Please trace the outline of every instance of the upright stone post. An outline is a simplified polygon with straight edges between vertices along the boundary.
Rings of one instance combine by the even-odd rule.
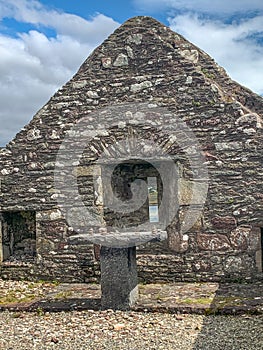
[[[138,297],[138,281],[136,259],[136,246],[127,248],[111,248],[102,246],[100,254],[101,274],[101,289],[102,293],[101,302],[102,309],[124,310],[128,310],[136,301]]]

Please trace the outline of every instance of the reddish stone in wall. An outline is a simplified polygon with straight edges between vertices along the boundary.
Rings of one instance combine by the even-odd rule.
[[[230,242],[227,236],[219,234],[197,234],[197,242],[199,249],[204,250],[217,251],[221,251],[232,250],[230,243]]]
[[[251,228],[249,227],[244,227],[240,226],[242,227],[237,227],[236,229],[232,231],[229,238],[230,238],[230,241],[233,248],[234,249],[238,250],[243,251],[247,250],[248,248],[249,235],[251,231]]]
[[[184,234],[185,235],[182,235],[177,232],[170,232],[168,236],[168,245],[171,250],[178,253],[183,253],[187,251],[189,246],[189,236]]]
[[[39,224],[41,224],[41,231],[46,232],[47,232],[47,236],[56,238],[59,237],[65,237],[66,233],[66,227],[64,221],[60,220],[55,220],[53,221],[43,221]]]
[[[214,227],[216,228],[220,228],[224,229],[224,228],[228,229],[229,228],[231,229],[237,226],[237,223],[235,218],[231,216],[226,216],[222,217],[218,216],[216,217],[214,217],[211,221]]]

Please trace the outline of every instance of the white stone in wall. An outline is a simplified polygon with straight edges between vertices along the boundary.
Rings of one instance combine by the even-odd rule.
[[[112,61],[110,57],[103,57],[102,60],[102,66],[105,68],[110,68],[112,64]]]
[[[29,170],[33,170],[38,168],[38,164],[34,162],[30,162],[32,163],[29,163],[28,168]]]
[[[137,45],[141,44],[143,36],[142,34],[134,34],[130,35],[127,39],[127,42],[132,44],[132,43]]]
[[[113,62],[113,66],[117,67],[126,66],[128,65],[128,59],[127,55],[123,54],[119,54],[116,59],[114,63]]]
[[[50,139],[59,139],[59,136],[56,130],[52,130],[50,137]]]
[[[126,124],[126,122],[122,121],[121,120],[118,124],[118,128],[122,129],[125,128]]]
[[[186,80],[186,84],[192,84],[193,80],[192,76],[187,76]]]
[[[221,151],[229,150],[233,150],[242,149],[242,142],[234,141],[230,142],[227,142],[215,143],[215,146],[216,150]]]
[[[59,194],[55,193],[53,195],[52,194],[50,198],[53,199],[57,199],[59,196]]]
[[[28,141],[37,139],[41,138],[41,134],[39,129],[34,128],[34,129],[29,130],[27,133],[27,139],[30,140]]]
[[[132,48],[130,46],[126,46],[126,52],[127,50],[128,57],[133,59],[134,58],[134,54]]]
[[[73,88],[82,88],[86,86],[87,85],[87,81],[86,80],[82,80],[84,81],[73,82]]]
[[[62,216],[61,211],[57,209],[58,210],[54,210],[50,212],[50,220],[56,220],[62,218]]]
[[[131,91],[134,92],[138,92],[148,88],[152,87],[152,83],[149,81],[144,81],[144,82],[133,84],[131,86]]]
[[[178,52],[182,55],[180,56],[182,56],[188,60],[194,63],[197,63],[199,58],[199,54],[197,50],[192,50],[186,49],[188,50],[182,50]]]
[[[109,132],[106,130],[102,130],[104,129],[100,130],[97,130],[96,136],[105,136],[103,137],[108,136],[109,136]]]
[[[6,169],[2,169],[1,172],[2,175],[6,175],[10,174],[10,171]]]
[[[255,129],[251,128],[245,128],[247,129],[243,129],[243,132],[248,135],[252,135],[256,133],[257,131]]]
[[[91,91],[90,89],[87,93],[87,96],[92,99],[96,99],[100,97],[99,96],[97,92],[95,91]]]
[[[38,191],[34,188],[31,188],[27,191],[31,193],[36,193]]]
[[[216,84],[211,84],[211,88],[213,92],[218,93],[219,91],[219,89]]]

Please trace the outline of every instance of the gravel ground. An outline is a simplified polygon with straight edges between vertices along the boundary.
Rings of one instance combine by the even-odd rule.
[[[263,316],[209,316],[151,313],[100,311],[101,312],[91,310],[80,312],[43,313],[41,309],[34,313],[24,312],[0,312],[0,350],[27,350],[31,349],[46,350],[50,349],[69,350],[90,350],[117,349],[137,350],[158,349],[173,350],[177,349],[184,350],[228,350],[232,349],[243,350],[263,350]]]

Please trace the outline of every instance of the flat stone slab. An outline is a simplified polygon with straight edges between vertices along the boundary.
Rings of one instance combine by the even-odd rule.
[[[92,234],[81,234],[70,236],[68,239],[69,244],[82,245],[93,243],[108,247],[125,248],[139,245],[148,242],[155,242],[162,241],[167,239],[167,231],[157,231],[156,233],[144,231],[145,232],[128,232],[114,233],[110,233],[98,234],[100,233]]]
[[[202,314],[206,315],[213,314],[263,314],[263,282],[257,282],[255,283],[240,284],[234,283],[183,283],[155,284],[139,285],[139,298],[136,304],[132,308],[132,310],[144,312],[183,313]],[[13,302],[15,303],[2,303],[0,297],[0,311],[8,310],[11,311],[35,311],[40,310],[52,312],[78,310],[101,310],[101,292],[100,285],[96,284],[69,284],[63,283],[59,285],[50,285],[44,288],[39,284],[39,289],[43,288],[43,295],[25,303]],[[7,281],[9,290],[14,291],[17,285],[16,281]],[[2,288],[6,288],[3,281]],[[0,287],[0,295],[3,294]]]

